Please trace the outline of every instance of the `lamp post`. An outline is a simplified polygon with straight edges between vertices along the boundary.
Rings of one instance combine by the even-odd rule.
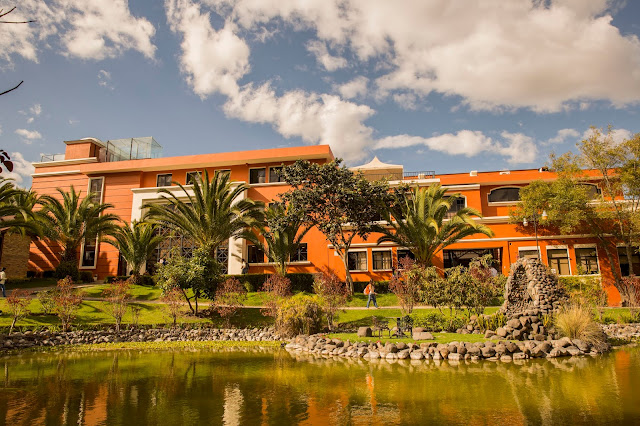
[[[539,261],[541,261],[541,256],[539,248],[539,243],[538,239],[537,228],[539,223],[538,218],[538,213],[536,212],[537,213],[533,215],[529,218],[533,223],[536,243],[537,255]],[[542,220],[546,220],[548,216],[546,212],[546,210],[543,210],[541,217]],[[522,223],[524,227],[528,226],[529,222],[527,217],[524,217],[523,221]]]

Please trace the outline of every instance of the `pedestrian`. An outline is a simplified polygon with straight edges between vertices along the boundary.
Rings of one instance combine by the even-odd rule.
[[[242,263],[241,272],[243,275],[247,274],[249,271],[249,266],[245,259],[242,259]]]
[[[379,308],[377,304],[376,297],[374,282],[371,278],[363,293],[366,295],[368,295],[367,308],[368,309],[371,302],[373,301],[373,303],[376,308]]]
[[[2,289],[2,296],[6,298],[5,288],[6,278],[6,267],[2,267],[2,268],[0,271],[0,286]]]

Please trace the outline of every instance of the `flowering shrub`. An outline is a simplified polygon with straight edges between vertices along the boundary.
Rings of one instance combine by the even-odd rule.
[[[231,318],[242,306],[247,297],[247,291],[240,281],[234,278],[228,278],[221,284],[217,288],[213,305],[213,308],[225,321],[226,328],[230,328],[231,322]]]
[[[15,325],[19,320],[23,318],[29,314],[28,306],[31,300],[29,298],[30,292],[22,289],[18,289],[11,292],[11,293],[6,299],[8,305],[8,309],[13,318],[10,328],[9,333],[10,335]]]

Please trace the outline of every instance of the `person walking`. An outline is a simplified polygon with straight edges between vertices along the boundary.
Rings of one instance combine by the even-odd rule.
[[[249,270],[249,266],[245,259],[242,259],[241,272],[242,275],[248,274]]]
[[[0,271],[0,286],[2,290],[2,296],[6,298],[5,288],[6,278],[6,267],[2,267],[2,268]]]
[[[366,295],[368,295],[368,299],[366,307],[368,309],[371,302],[373,301],[374,307],[379,308],[377,304],[376,297],[374,282],[371,278],[363,293]]]

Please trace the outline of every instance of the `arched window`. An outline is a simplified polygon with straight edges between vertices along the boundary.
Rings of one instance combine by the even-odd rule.
[[[488,195],[488,200],[490,203],[501,202],[515,202],[520,201],[520,187],[502,187],[491,190]]]

